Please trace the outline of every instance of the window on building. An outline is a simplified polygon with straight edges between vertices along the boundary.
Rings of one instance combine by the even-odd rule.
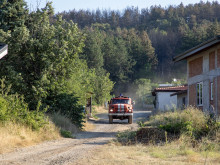
[[[203,83],[201,82],[199,83],[197,83],[197,104],[198,106],[202,106],[203,104]]]
[[[210,97],[212,101],[213,99],[213,82],[211,82],[210,86],[210,90],[211,92],[210,93],[211,97]]]

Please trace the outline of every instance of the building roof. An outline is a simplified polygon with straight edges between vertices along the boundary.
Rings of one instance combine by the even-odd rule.
[[[183,91],[187,91],[188,87],[187,85],[182,85],[184,86],[177,86],[169,87],[155,88],[152,93],[153,96],[156,96],[156,92],[176,92]]]
[[[8,45],[6,44],[0,43],[0,59],[5,56],[8,52]]]
[[[172,96],[179,95],[187,93],[187,90],[181,90],[183,91],[179,91],[174,93],[169,96]]]
[[[185,52],[174,57],[173,56],[173,61],[176,62],[183,60],[191,56],[195,55],[195,54],[207,49],[219,43],[220,43],[220,35],[216,36],[216,37],[209,40],[190,49]]]

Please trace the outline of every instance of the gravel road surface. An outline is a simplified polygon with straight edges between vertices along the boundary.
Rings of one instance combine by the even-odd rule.
[[[114,138],[117,132],[129,129],[133,130],[137,129],[137,121],[142,120],[144,117],[145,119],[150,116],[151,111],[140,111],[138,110],[134,112],[133,124],[127,124],[128,120],[114,120],[112,124],[108,124],[108,118],[107,113],[97,115],[100,119],[97,121],[91,121],[95,124],[95,129],[85,132],[78,133],[75,139],[71,139],[63,138],[63,139],[46,142],[38,145],[19,149],[13,152],[0,155],[0,165],[68,165],[77,164],[80,160],[80,158],[89,156],[92,151],[102,146]]]

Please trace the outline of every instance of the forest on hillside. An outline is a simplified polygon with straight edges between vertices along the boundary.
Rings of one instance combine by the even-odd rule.
[[[182,3],[177,6],[170,6],[166,8],[159,6],[152,6],[149,8],[140,9],[136,7],[128,7],[122,11],[106,10],[101,10],[97,9],[96,11],[84,10],[73,10],[66,12],[58,13],[62,15],[65,20],[75,22],[88,36],[89,41],[86,44],[86,48],[84,51],[85,58],[86,58],[90,67],[94,67],[94,61],[96,66],[102,67],[110,73],[110,76],[113,81],[118,82],[125,80],[130,82],[142,78],[150,78],[154,81],[161,82],[171,81],[172,78],[185,78],[185,74],[186,66],[184,62],[175,64],[172,60],[172,57],[189,49],[213,37],[219,33],[220,9],[220,4],[216,1],[210,2],[206,2],[201,1],[200,3],[186,5],[185,7]],[[112,63],[108,62],[109,58],[109,53],[106,52],[106,42],[111,42],[111,44],[115,46],[116,53],[112,53],[119,58],[123,58],[120,64],[116,62]],[[91,46],[92,41],[99,46],[96,53]],[[124,73],[117,69],[118,65],[119,64],[123,69]],[[95,58],[101,59],[99,64],[97,63]],[[126,70],[123,67],[125,62],[127,64]],[[121,75],[114,71],[115,68]],[[122,57],[118,57],[116,54],[120,55]]]

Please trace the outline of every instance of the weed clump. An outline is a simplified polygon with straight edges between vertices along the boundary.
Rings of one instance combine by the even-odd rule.
[[[136,131],[125,130],[127,131],[120,132],[116,135],[117,139],[118,142],[124,145],[128,145],[133,144],[136,142]]]
[[[145,125],[150,125],[161,129],[168,132],[168,133],[180,135],[180,134],[184,134],[195,140],[198,140],[206,136],[214,137],[214,135],[218,132],[220,127],[219,122],[212,118],[211,117],[200,110],[192,107],[188,107],[187,109],[183,110],[179,110],[172,112],[162,113],[151,117],[149,121]]]

